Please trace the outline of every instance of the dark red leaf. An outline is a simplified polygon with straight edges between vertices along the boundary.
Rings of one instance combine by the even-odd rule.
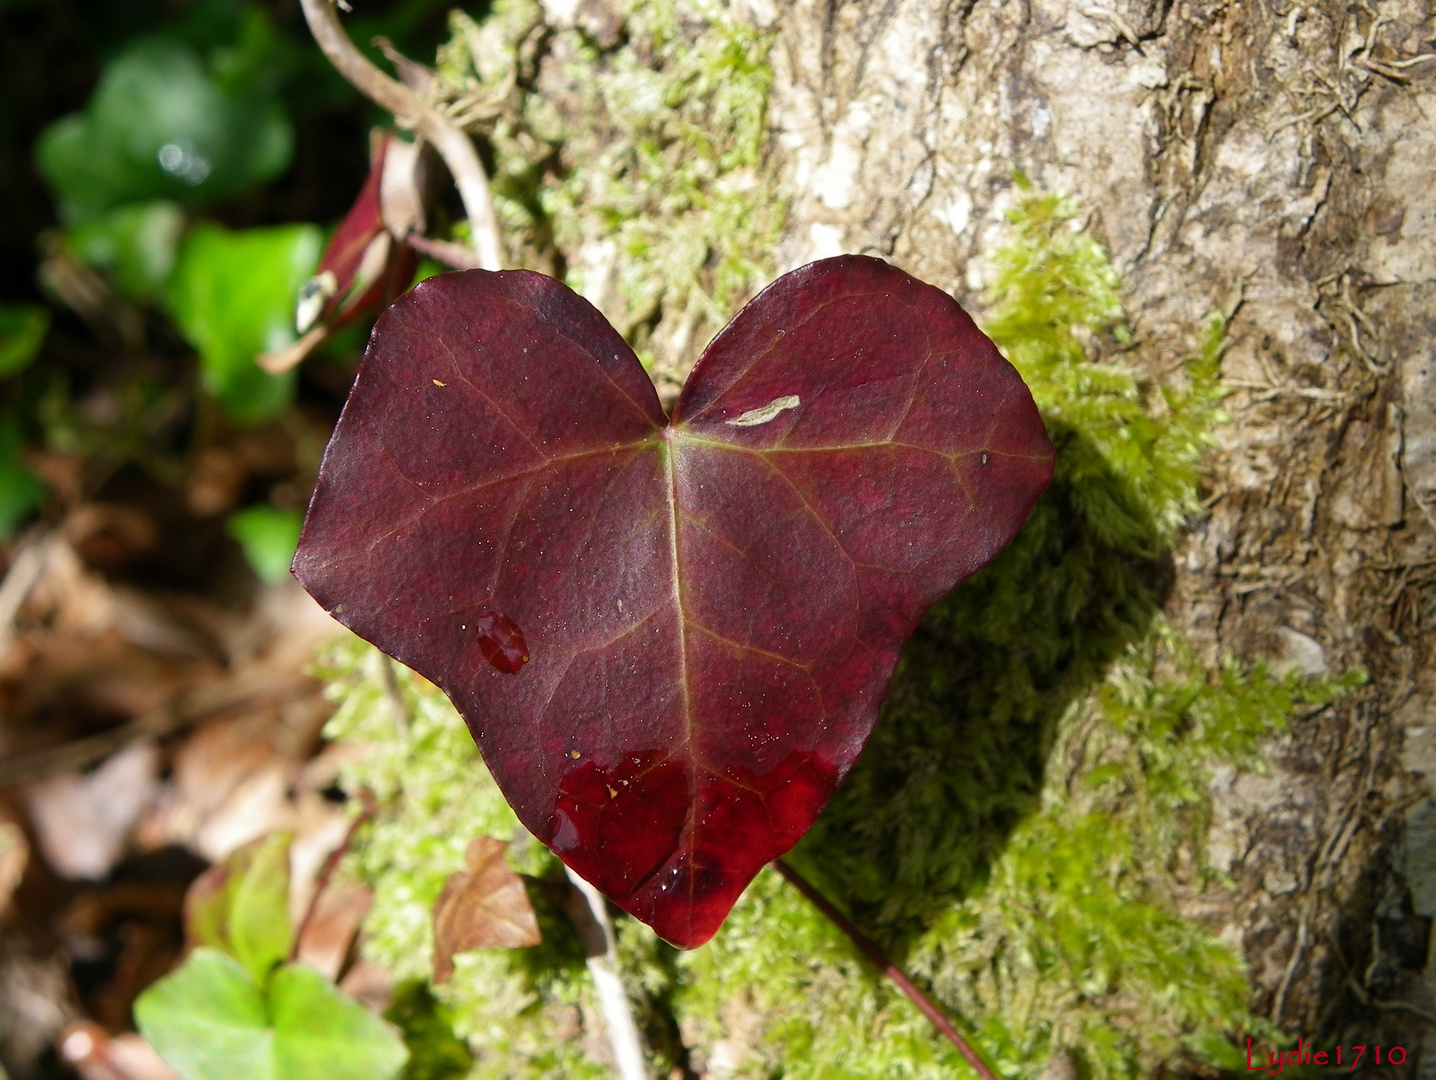
[[[353,204],[338,226],[323,253],[316,273],[301,289],[296,323],[301,334],[322,320],[337,319],[340,323],[391,301],[411,285],[419,260],[416,252],[390,235],[383,216],[382,179],[394,136],[385,133],[377,148],[371,170]]]
[[[669,422],[635,354],[594,308],[558,282],[528,271],[451,273],[425,282],[382,315],[324,462],[294,567],[299,580],[342,622],[442,686],[464,716],[498,782],[526,826],[619,905],[685,948],[707,941],[757,870],[799,840],[850,769],[873,725],[902,647],[925,609],[994,556],[1017,532],[1050,478],[1054,452],[1023,382],[951,297],[876,259],[840,256],[783,276],[745,308],[703,353]],[[499,610],[522,626],[532,658],[516,675],[502,675],[474,644],[475,619]]]

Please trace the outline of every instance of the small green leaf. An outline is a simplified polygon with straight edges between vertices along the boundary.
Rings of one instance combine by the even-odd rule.
[[[37,356],[50,324],[50,316],[47,309],[38,305],[0,303],[0,379],[22,371]]]
[[[305,1080],[321,1076],[325,1080],[388,1080],[402,1068],[409,1054],[396,1029],[342,993],[318,971],[300,964],[289,964],[276,971],[269,986],[269,1003],[275,1029],[276,1080]]]
[[[108,64],[84,112],[64,117],[42,132],[35,151],[39,170],[56,193],[66,220],[78,222],[124,202],[167,198],[189,205],[207,203],[277,176],[289,165],[294,133],[275,94],[255,80],[229,78],[224,70],[210,71],[195,50],[172,40],[150,39],[133,43]]]
[[[261,580],[272,583],[286,579],[296,550],[302,527],[302,514],[293,510],[281,510],[263,504],[250,507],[231,516],[227,521],[226,532],[241,545],[248,563]]]
[[[174,267],[177,249],[184,224],[184,214],[174,202],[159,201],[125,205],[68,230],[68,238],[76,254],[90,266],[110,271],[120,291],[132,300],[145,301],[157,295],[167,281]]]
[[[242,849],[254,852],[237,880],[229,916],[230,942],[236,957],[260,980],[288,956],[293,940],[293,930],[288,913],[290,834],[273,834]]]
[[[33,513],[47,490],[44,484],[19,463],[18,454],[21,442],[20,430],[13,419],[2,419],[0,423],[0,539],[8,538],[21,523]]]
[[[213,949],[196,948],[178,970],[152,985],[134,1003],[136,1026],[164,1060],[186,1080],[276,1080],[274,1044],[275,1034],[269,1024],[264,997],[247,970],[234,959]]]
[[[208,224],[195,229],[183,244],[168,291],[170,311],[187,339],[199,350],[204,384],[238,423],[256,422],[283,410],[292,399],[295,375],[271,376],[256,366],[255,356],[287,346],[294,341],[293,316],[295,298],[301,285],[312,275],[320,253],[321,232],[311,224],[233,232]]]
[[[185,897],[185,922],[190,939],[198,945],[221,950],[238,959],[260,983],[287,957],[294,937],[288,911],[290,833],[274,833],[245,845],[197,879]]]
[[[160,1055],[185,1080],[383,1080],[389,1080],[403,1067],[409,1053],[391,1025],[341,993],[319,971],[291,963],[276,970],[268,981],[267,995],[238,961],[215,949],[196,948],[179,970],[152,985],[135,1002],[137,1027]]]

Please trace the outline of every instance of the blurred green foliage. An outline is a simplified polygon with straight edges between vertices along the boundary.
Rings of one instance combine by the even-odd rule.
[[[4,0],[0,18],[14,64],[0,79],[0,158],[29,156],[51,199],[20,169],[0,167],[0,193],[14,201],[0,238],[19,264],[4,288],[31,297],[37,280],[49,305],[0,303],[0,414],[9,418],[0,463],[0,540],[40,505],[43,488],[18,462],[18,443],[41,443],[49,450],[105,461],[93,474],[107,477],[128,462],[167,486],[179,485],[205,443],[232,429],[282,416],[295,402],[297,378],[266,375],[253,357],[292,341],[294,291],[314,265],[320,236],[318,224],[282,225],[297,218],[337,219],[364,179],[367,125],[393,121],[363,101],[316,48],[295,5],[263,0],[89,0],[79,8],[37,0]],[[413,56],[432,55],[450,0],[381,0],[344,20],[358,46],[383,64],[373,40],[384,36]],[[288,524],[254,532],[258,517],[238,527],[257,570],[272,577]],[[366,328],[361,321],[326,345],[328,360],[349,364],[361,351]],[[310,393],[328,394],[337,381],[331,372],[310,384]],[[37,249],[46,263],[39,276],[22,264]],[[51,312],[66,309],[54,334],[46,335]],[[93,79],[87,99],[72,94]]]
[[[8,539],[41,502],[46,490],[44,484],[20,463],[19,457],[22,441],[21,426],[14,415],[0,417],[0,540]],[[49,311],[40,305],[0,303],[0,380],[18,375],[31,365],[42,347],[51,323]]]
[[[185,223],[182,209],[175,203],[161,200],[128,204],[92,216],[68,229],[68,240],[75,253],[88,265],[108,272],[121,295],[133,301],[146,302],[159,297],[172,272]]]
[[[48,310],[38,305],[0,303],[0,379],[7,378],[22,371],[34,360],[42,345],[51,322]]]
[[[22,441],[19,424],[12,418],[0,419],[0,538],[9,537],[15,530],[36,508],[44,496],[46,489],[43,483],[20,463],[19,456]]]
[[[293,835],[282,832],[262,837],[241,847],[196,882],[186,896],[184,912],[187,935],[198,945],[221,950],[239,961],[259,983],[288,956],[294,937],[288,911],[289,861]]]
[[[278,509],[268,505],[258,504],[232,515],[227,521],[226,532],[240,544],[251,567],[261,580],[272,583],[286,579],[298,544],[304,516],[299,511]]]
[[[135,1020],[142,1033],[183,1080],[309,1080],[320,1075],[334,1080],[389,1080],[399,1072],[409,1054],[394,1028],[341,992],[319,971],[287,960],[295,933],[288,914],[290,835],[274,833],[242,847],[199,879],[186,898],[187,927],[196,944],[179,969],[149,987],[135,1002]]]
[[[315,225],[297,225],[232,232],[214,224],[198,225],[185,240],[167,289],[167,307],[184,336],[199,350],[203,384],[240,423],[262,420],[286,408],[293,398],[295,377],[292,372],[282,376],[269,375],[256,365],[255,356],[287,346],[295,340],[294,309],[296,294],[318,263],[323,238]]]
[[[83,222],[110,208],[130,202],[169,199],[189,206],[210,203],[277,176],[289,165],[293,147],[293,130],[276,93],[276,33],[259,11],[251,8],[242,21],[239,40],[204,57],[184,42],[159,37],[133,42],[108,63],[85,110],[57,121],[42,134],[36,149],[38,167],[59,198],[62,215],[70,222]]]
[[[183,1080],[232,1080],[239,1076],[256,1080],[389,1080],[399,1072],[408,1056],[403,1042],[380,1018],[338,990],[322,973],[295,962],[279,966],[262,982],[226,953],[203,946],[192,951],[182,967],[147,989],[135,1003],[135,1018],[140,1031]]]

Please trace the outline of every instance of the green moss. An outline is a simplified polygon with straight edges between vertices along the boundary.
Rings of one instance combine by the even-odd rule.
[[[537,880],[558,872],[558,861],[520,826],[484,765],[462,720],[440,690],[357,639],[348,636],[329,647],[315,671],[326,680],[337,707],[324,734],[365,748],[363,757],[343,769],[340,784],[353,796],[367,791],[379,804],[373,823],[362,831],[345,867],[374,889],[374,902],[364,924],[363,956],[384,966],[398,982],[428,980],[433,946],[432,908],[448,876],[464,868],[464,849],[477,834],[513,841],[508,858],[515,869]],[[470,953],[456,955],[454,978],[432,991],[443,1013],[474,1050],[472,1077],[601,1077],[604,1070],[561,1034],[567,1009],[590,1005],[583,956],[571,929],[537,887],[530,890],[546,941],[535,949]],[[430,1038],[437,1019],[426,1018]]]
[[[1092,693],[1074,701],[1060,719],[1037,791],[989,860],[942,904],[925,903],[927,920],[907,938],[894,935],[880,905],[865,921],[933,991],[962,1020],[988,1057],[1008,1077],[1034,1077],[1056,1047],[1070,1053],[1082,1077],[1134,1077],[1193,1058],[1211,1061],[1228,1034],[1263,1032],[1266,1024],[1246,1011],[1247,982],[1239,959],[1207,929],[1180,916],[1177,900],[1225,885],[1202,861],[1210,804],[1210,769],[1219,762],[1260,768],[1255,746],[1299,705],[1329,701],[1353,681],[1301,682],[1230,664],[1208,673],[1168,627],[1159,623],[1147,639],[1128,648]],[[684,958],[689,978],[679,1007],[715,1021],[740,996],[764,1021],[768,1040],[757,1048],[753,1072],[798,1077],[945,1076],[968,1069],[914,1008],[861,962],[838,933],[771,874],[749,891],[713,945]],[[824,816],[825,839],[805,841],[795,860],[832,896],[850,896],[851,857],[832,859],[833,822]],[[953,824],[971,827],[1003,799],[1001,781],[987,784],[987,806],[979,784],[965,784],[969,805],[942,805],[942,793],[929,794],[935,814],[967,813]],[[954,855],[962,866],[981,861],[957,833],[924,854],[938,863]],[[907,889],[897,880],[885,900],[901,898]],[[911,821],[915,833],[938,821]]]
[[[1001,556],[930,612],[907,649],[868,751],[791,860],[942,1000],[1006,1077],[1033,1078],[1055,1051],[1070,1055],[1080,1077],[1115,1080],[1222,1058],[1229,1034],[1266,1031],[1246,1009],[1247,983],[1240,959],[1206,927],[1182,916],[1184,902],[1230,885],[1204,862],[1214,767],[1262,768],[1259,743],[1303,709],[1334,698],[1353,680],[1306,682],[1229,661],[1210,671],[1160,615],[1173,547],[1198,503],[1199,465],[1220,417],[1217,372],[1225,328],[1218,318],[1173,385],[1157,385],[1119,362],[1126,342],[1118,280],[1099,244],[1076,228],[1070,200],[1025,194],[1011,214],[1011,241],[991,256],[996,272],[986,326],[1031,386],[1059,451],[1055,479],[1021,535]],[[564,55],[595,130],[570,131],[555,107],[521,91],[538,10],[524,0],[502,0],[486,24],[459,24],[467,43],[446,53],[446,77],[507,119],[493,139],[502,175],[514,179],[505,218],[531,246],[543,227],[574,264],[592,244],[617,244],[630,335],[637,341],[677,311],[696,323],[719,320],[759,273],[752,250],[777,220],[737,222],[763,185],[727,197],[719,180],[761,174],[761,125],[767,85],[760,38],[711,14],[692,20],[667,0],[629,10],[627,43],[608,52],[571,30]],[[709,946],[681,956],[629,918],[617,919],[623,968],[661,1071],[707,1061],[752,1077],[950,1077],[968,1067],[827,921],[772,872],[763,873]],[[433,688],[403,672],[398,681],[410,714],[407,730],[397,727],[377,654],[353,643],[337,646],[328,672],[341,703],[329,733],[374,746],[342,782],[375,791],[384,809],[354,855],[357,871],[377,889],[364,951],[406,978],[422,978],[429,962],[429,907],[476,832],[510,838],[517,827],[455,713]],[[535,950],[465,954],[436,996],[475,1051],[474,1077],[589,1077],[604,1070],[583,1048],[594,1038],[588,976],[562,917],[533,889],[547,942]],[[552,856],[530,839],[512,849],[515,866],[538,879],[557,872]],[[559,140],[574,140],[565,155],[586,165],[554,167]]]
[[[450,1011],[437,1001],[427,984],[421,980],[413,980],[395,987],[392,1004],[384,1016],[401,1029],[410,1057],[397,1080],[462,1080],[469,1075],[474,1062],[474,1057],[467,1044],[453,1033]]]
[[[622,42],[606,49],[579,30],[559,31],[547,50],[561,66],[562,94],[531,92],[537,72],[525,43],[533,41],[542,15],[533,0],[499,0],[483,25],[456,14],[454,38],[441,56],[445,92],[465,114],[491,118],[483,128],[495,152],[495,205],[511,243],[528,265],[555,265],[572,286],[590,296],[605,295],[604,311],[650,366],[661,350],[670,368],[686,359],[724,324],[742,300],[767,280],[784,213],[769,164],[762,153],[772,72],[767,62],[769,38],[702,0],[653,0],[621,6]]]

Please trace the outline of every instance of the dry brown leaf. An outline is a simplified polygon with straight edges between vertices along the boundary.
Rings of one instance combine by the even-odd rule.
[[[338,979],[355,937],[372,903],[372,893],[359,883],[345,881],[331,881],[320,895],[312,918],[303,928],[303,933],[296,946],[296,959],[320,971],[331,979]]]
[[[55,1041],[59,1056],[76,1071],[83,1080],[180,1080],[177,1074],[162,1061],[152,1047],[139,1036],[132,1033],[111,1036],[101,1025],[86,1021],[70,1024]]]
[[[393,981],[388,971],[376,963],[360,958],[350,968],[338,984],[341,991],[375,1013],[385,1013],[393,1003]]]
[[[0,816],[0,918],[6,912],[11,899],[23,876],[29,858],[29,847],[23,830],[18,823]]]
[[[25,789],[25,801],[41,852],[58,875],[71,879],[103,879],[123,856],[133,830],[157,792],[160,752],[153,742],[133,742],[89,774],[67,773],[51,777]]]
[[[529,946],[539,944],[542,938],[522,880],[509,866],[504,857],[508,843],[482,835],[471,842],[466,853],[467,870],[451,875],[434,907],[434,983],[447,983],[454,970],[452,958],[455,953],[481,948]]]

